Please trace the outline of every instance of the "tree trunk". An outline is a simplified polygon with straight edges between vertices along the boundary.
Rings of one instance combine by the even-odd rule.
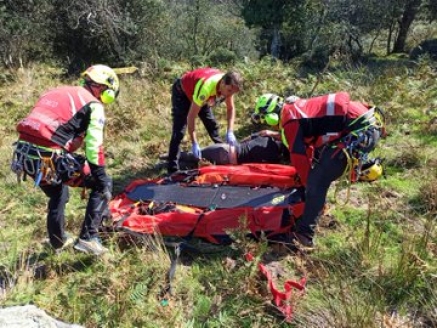
[[[280,54],[279,51],[281,45],[280,34],[279,28],[276,25],[273,30],[273,33],[271,47],[271,56],[278,59]]]
[[[386,49],[386,55],[388,56],[390,54],[391,50],[392,38],[393,40],[394,27],[395,23],[393,22],[391,22],[388,31],[388,35]]]
[[[404,8],[403,14],[399,22],[399,33],[394,44],[393,53],[400,53],[405,51],[405,45],[408,34],[409,29],[412,23],[413,22],[421,4],[422,0],[408,0]]]

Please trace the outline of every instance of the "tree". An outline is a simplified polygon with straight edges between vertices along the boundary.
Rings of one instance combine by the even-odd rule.
[[[195,65],[207,63],[212,55],[217,60],[220,56],[222,59],[226,49],[228,59],[232,57],[231,51],[237,57],[241,58],[253,51],[253,33],[244,25],[244,21],[239,17],[231,13],[238,11],[237,10],[234,3],[230,1],[196,0],[167,0],[167,8],[169,11],[172,19],[167,32],[167,46],[169,50],[167,52],[170,58],[179,60],[182,59],[189,60]]]
[[[246,23],[249,27],[261,27],[262,29],[270,34],[270,46],[269,53],[276,58],[281,58],[282,54],[280,52],[282,44],[281,32],[284,23],[288,23],[288,28],[296,27],[301,20],[298,11],[295,9],[299,7],[305,2],[302,0],[241,0],[241,14]]]
[[[410,27],[414,20],[419,10],[422,0],[407,0],[404,5],[403,10],[402,16],[399,20],[399,32],[396,39],[392,52],[396,53],[405,52],[405,45],[408,34]]]
[[[106,62],[112,65],[137,60],[152,53],[155,45],[159,42],[161,13],[165,12],[162,0],[75,0],[67,2],[59,0],[54,0],[55,6],[51,19],[56,35],[54,49],[58,58],[69,63],[69,69],[71,73],[79,71],[90,64],[97,62]]]
[[[0,0],[0,36],[0,49],[1,59],[6,67],[16,67],[21,66],[30,61],[35,60],[48,59],[51,54],[47,49],[47,45],[50,41],[52,34],[46,18],[46,12],[51,12],[51,5],[49,0],[36,0],[32,1],[24,0]]]

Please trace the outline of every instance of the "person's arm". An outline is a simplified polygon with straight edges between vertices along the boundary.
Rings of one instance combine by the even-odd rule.
[[[270,137],[272,137],[278,140],[281,140],[281,136],[279,132],[280,131],[266,130],[262,130],[257,133],[261,136]]]
[[[226,140],[229,145],[236,146],[238,143],[234,133],[235,108],[234,106],[233,95],[226,98],[227,114],[227,127]]]
[[[91,103],[90,106],[90,118],[88,126],[86,132],[84,140],[85,148],[85,153],[87,161],[92,164],[99,166],[105,166],[105,160],[103,148],[103,137],[104,133],[105,117],[104,108],[102,104],[98,103]]]
[[[227,130],[230,131],[234,131],[235,111],[233,95],[231,96],[230,96],[225,99],[225,103],[227,108]]]
[[[104,108],[102,104],[98,103],[94,103],[90,105],[91,110],[89,123],[86,131],[86,135],[84,141],[86,158],[90,166],[92,176],[95,178],[97,185],[97,189],[102,192],[105,197],[109,200],[111,198],[112,186],[112,179],[107,174],[105,168],[105,158],[103,148],[103,135],[105,120]]]
[[[285,137],[287,141],[290,157],[291,164],[295,167],[300,179],[302,185],[306,186],[308,176],[311,166],[311,160],[308,156],[308,148],[304,141],[303,132],[298,121],[294,120],[286,125],[284,128]]]
[[[267,130],[261,130],[261,131],[253,133],[247,137],[246,137],[241,141],[244,142],[250,140],[259,136],[264,137],[271,137],[279,141],[281,141],[281,135],[279,131]]]
[[[195,129],[195,120],[198,115],[200,111],[201,107],[196,104],[192,101],[187,118],[187,125],[188,133],[190,137],[192,143],[197,143],[197,139]]]

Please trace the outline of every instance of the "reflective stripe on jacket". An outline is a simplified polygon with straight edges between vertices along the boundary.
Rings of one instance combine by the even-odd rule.
[[[314,149],[326,144],[333,142],[352,132],[351,128],[349,124],[359,117],[364,117],[366,112],[369,110],[369,106],[360,102],[351,102],[349,94],[345,92],[338,92],[308,99],[300,99],[290,105],[286,103],[281,111],[280,123],[282,140],[290,152],[290,159],[299,174],[302,183],[305,185],[312,162]],[[363,122],[358,123],[369,125]],[[354,126],[355,130],[359,126]]]
[[[218,84],[224,74],[220,70],[212,68],[201,68],[186,73],[181,77],[182,88],[190,101],[201,107],[206,104],[213,105],[217,104],[224,100],[218,93]]]

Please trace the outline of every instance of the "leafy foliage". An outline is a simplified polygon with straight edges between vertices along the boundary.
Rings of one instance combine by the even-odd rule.
[[[48,25],[48,21],[45,13],[52,10],[51,1],[47,0],[24,1],[18,0],[0,0],[0,34],[0,52],[3,65],[7,67],[20,67],[32,61],[48,60],[53,55],[50,50],[52,33]]]
[[[58,62],[67,67],[67,73],[76,73],[92,63],[101,62],[116,66],[145,63],[157,68],[160,60],[190,62],[192,66],[209,65],[265,56],[271,56],[288,62],[304,54],[308,65],[323,67],[334,54],[348,60],[357,61],[366,53],[389,53],[408,51],[411,44],[417,44],[425,39],[434,37],[437,29],[427,21],[435,19],[435,3],[431,0],[389,0],[379,1],[371,0],[358,3],[350,0],[296,0],[290,1],[214,0],[119,0],[74,0],[67,3],[57,0],[12,1],[0,0],[0,19],[5,23],[0,26],[0,50],[3,65],[7,67],[27,66],[32,62]],[[224,49],[229,53],[224,56]]]
[[[144,47],[143,43],[159,44],[159,30],[155,30],[152,26],[160,26],[160,22],[165,18],[163,12],[163,4],[157,0],[139,0],[111,1],[103,2],[98,0],[78,1],[72,1],[67,5],[62,1],[55,0],[52,15],[52,26],[56,33],[54,45],[54,51],[58,59],[69,62],[69,72],[78,72],[93,63],[99,62],[126,63],[152,54],[148,47]]]

